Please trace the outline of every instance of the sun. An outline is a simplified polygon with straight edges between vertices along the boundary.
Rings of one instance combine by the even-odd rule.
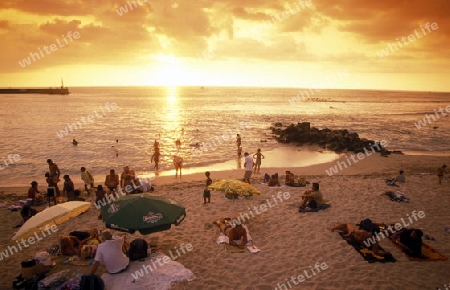
[[[157,61],[158,65],[158,75],[159,83],[164,86],[172,87],[174,86],[185,85],[186,81],[186,74],[187,74],[186,70],[183,66],[181,60],[176,57],[172,55],[166,55],[159,53],[152,58]]]

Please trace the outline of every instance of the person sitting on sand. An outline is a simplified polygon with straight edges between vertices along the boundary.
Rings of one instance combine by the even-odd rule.
[[[403,170],[399,170],[399,174],[394,180],[395,183],[405,183],[406,179],[405,178],[404,172]]]
[[[70,176],[68,175],[64,175],[63,178],[64,178],[63,191],[63,195],[66,196],[67,200],[69,201],[73,201],[74,199],[74,184],[70,178]]]
[[[98,235],[98,231],[95,227],[93,229],[87,232],[71,232],[70,235],[74,236],[78,235],[78,239],[81,241],[79,247],[79,256],[84,259],[93,258],[95,257],[96,252],[97,248],[101,241]]]
[[[104,184],[109,190],[112,193],[116,190],[120,183],[118,174],[115,174],[115,170],[114,169],[110,169],[110,174],[106,175],[105,181]],[[98,189],[100,187],[97,187],[97,191]],[[102,189],[103,191],[103,188]]]
[[[390,255],[390,252],[381,249],[377,240],[373,238],[372,233],[362,229],[358,229],[355,225],[348,223],[349,224],[343,223],[337,223],[333,227],[327,228],[331,231],[335,231],[337,230],[341,231],[352,238],[362,246],[366,246],[364,242],[368,243],[371,242],[372,244],[370,248],[375,254],[381,256]],[[375,241],[375,243],[372,242]]]
[[[278,178],[278,174],[272,174],[267,184],[270,187],[280,186],[280,183]]]
[[[81,196],[81,191],[79,190],[74,190],[73,194],[73,198],[72,201],[86,201],[86,199],[82,197]]]
[[[38,213],[38,211],[27,204],[25,204],[22,208],[20,212],[22,219],[22,221],[14,227],[16,228],[21,227],[25,222]]]
[[[323,197],[319,189],[319,184],[317,183],[313,183],[312,186],[311,190],[306,190],[302,195],[302,202],[299,208],[304,209],[305,207],[316,208],[320,207],[323,203]]]
[[[121,175],[120,184],[121,187],[124,188],[131,183],[131,181],[135,179],[135,172],[128,167],[130,166],[125,166],[124,168],[123,166],[123,171]],[[127,194],[129,194],[128,192]]]
[[[416,229],[412,228],[410,229],[403,229],[400,231],[395,233],[394,236],[398,238],[400,243],[400,245],[406,253],[410,256],[420,258],[424,258],[424,257],[421,251],[422,249],[422,239],[423,233],[420,229]]]
[[[28,191],[28,198],[32,199],[32,204],[34,205],[36,202],[36,198],[39,193],[40,193],[38,189],[38,182],[34,181],[32,181],[31,184],[31,186]]]
[[[292,172],[288,171],[286,171],[286,174],[285,185],[293,187],[300,187],[305,186],[305,184],[297,183],[295,183],[295,176]]]
[[[266,184],[268,183],[270,179],[270,176],[267,172],[266,174],[265,172],[264,177],[263,183],[267,183]]]
[[[81,242],[80,241],[76,236],[72,236],[68,235],[70,236],[65,236],[61,237],[60,244],[61,253],[62,255],[71,256],[78,255],[79,253],[79,246]]]
[[[98,206],[99,205],[106,201],[106,195],[107,193],[103,190],[103,186],[102,185],[98,185],[96,191],[96,198],[95,202]],[[101,210],[98,212],[100,212],[97,218],[100,220],[102,219],[102,217]],[[110,194],[113,194],[113,192],[110,192]]]
[[[221,219],[223,220],[219,220],[213,221],[213,224],[217,225],[221,231],[222,232],[227,236],[229,240],[229,244],[232,245],[236,246],[242,249],[244,249],[248,241],[247,240],[247,233],[244,227],[242,227],[242,224],[237,222],[237,219],[234,220],[234,224],[232,225],[229,221],[232,219]],[[235,240],[241,240],[241,242],[236,244]]]
[[[286,178],[285,183],[286,185],[290,185],[295,183],[294,178],[295,180],[295,175],[289,171],[286,171]]]
[[[103,230],[101,235],[103,242],[98,245],[96,254],[94,259],[94,263],[91,269],[91,274],[95,274],[100,264],[104,264],[107,272],[111,274],[116,274],[124,272],[128,268],[130,261],[128,257],[124,254],[122,249],[126,233],[123,233],[121,237],[113,238],[109,230]]]

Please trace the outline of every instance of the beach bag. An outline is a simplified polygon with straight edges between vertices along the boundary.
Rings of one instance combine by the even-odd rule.
[[[70,276],[70,269],[66,269],[52,274],[50,276],[46,277],[38,282],[39,289],[54,289],[59,285],[65,282]]]
[[[52,264],[51,258],[50,254],[46,251],[42,251],[37,253],[36,252],[35,258],[36,262],[41,264],[45,266],[51,266]]]
[[[50,266],[46,266],[38,262],[34,259],[30,257],[26,260],[21,262],[21,274],[22,278],[26,279],[30,279],[34,276],[43,274],[49,271],[50,270]]]
[[[144,239],[140,238],[135,238],[130,244],[129,253],[129,257],[131,261],[133,261],[141,259],[148,257],[148,253],[147,252],[148,248],[148,244],[147,243]]]
[[[304,186],[306,186],[306,178],[302,177],[298,179],[298,181],[299,185]]]
[[[80,282],[79,286],[79,290],[104,290],[105,286],[104,282],[100,276],[93,274],[89,274],[91,275],[83,275]]]

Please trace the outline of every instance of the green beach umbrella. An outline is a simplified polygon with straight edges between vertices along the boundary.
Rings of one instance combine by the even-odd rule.
[[[186,213],[185,208],[173,199],[165,197],[153,196],[147,193],[137,194],[124,196],[107,204],[101,208],[102,218],[107,228],[133,234],[136,230],[144,235],[170,229],[172,224],[177,226],[184,220]]]

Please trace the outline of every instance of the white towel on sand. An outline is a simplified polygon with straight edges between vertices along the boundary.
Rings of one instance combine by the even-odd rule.
[[[170,289],[173,283],[184,281],[191,281],[195,279],[195,275],[181,264],[171,259],[164,254],[157,252],[159,253],[154,253],[144,261],[131,261],[128,269],[122,273],[113,275],[106,273],[101,276],[105,284],[105,289],[112,290],[120,290],[127,289],[140,290],[151,289],[166,290]],[[162,265],[156,261],[159,257],[160,261],[168,261]],[[146,265],[147,267],[147,271],[142,267]],[[169,258],[168,260],[165,257]]]

